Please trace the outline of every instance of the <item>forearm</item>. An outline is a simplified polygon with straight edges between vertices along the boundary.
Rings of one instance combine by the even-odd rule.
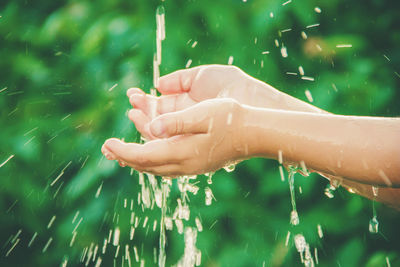
[[[400,186],[400,119],[358,117],[308,113],[256,108],[245,106],[246,118],[244,126],[250,153],[254,155],[277,159],[280,150],[284,160],[297,163],[304,162],[307,168],[364,184],[394,187]]]
[[[376,197],[372,190],[372,186],[367,184],[357,182],[345,179],[319,171],[318,173],[331,181],[338,180],[340,185],[348,189],[349,192],[352,192],[370,199],[375,199],[380,202],[384,203],[400,210],[400,189],[396,188],[391,188],[379,187],[378,194]],[[261,97],[257,99],[257,107],[272,108],[271,104],[266,100],[270,99],[270,95],[273,94],[278,99],[284,99],[284,108],[281,106],[275,108],[279,109],[317,113],[329,114],[329,112],[325,111],[298,99],[283,93],[269,85],[253,78],[253,88],[257,88]],[[312,172],[314,170],[308,169]]]
[[[319,108],[287,94],[278,90],[271,86],[260,81],[253,79],[252,83],[254,87],[258,88],[262,87],[264,89],[258,91],[258,95],[254,96],[253,102],[258,103],[257,107],[258,107],[287,110],[290,111],[297,111],[319,113],[327,113],[327,112]],[[267,101],[264,100],[267,99]]]

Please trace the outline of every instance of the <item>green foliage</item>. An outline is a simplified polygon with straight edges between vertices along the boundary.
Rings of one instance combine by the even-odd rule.
[[[153,266],[153,247],[158,247],[158,231],[152,232],[152,222],[160,217],[159,209],[143,212],[136,203],[139,190],[137,175],[106,161],[100,153],[101,142],[112,136],[137,141],[137,133],[124,113],[130,108],[124,92],[128,87],[137,86],[147,90],[152,86],[152,60],[155,49],[155,11],[158,1],[125,1],[119,0],[81,1],[37,1],[3,1],[0,5],[0,165],[11,155],[16,155],[0,169],[0,218],[1,266],[58,266],[65,257],[69,258],[68,266],[80,266],[81,251],[92,243],[101,246],[110,229],[120,226],[122,243],[136,247],[148,266]],[[291,95],[307,100],[304,93],[306,89],[311,90],[315,105],[332,112],[344,114],[399,116],[400,43],[397,19],[398,7],[395,1],[363,1],[362,5],[344,0],[318,1],[295,1],[283,6],[283,1],[251,0],[244,2],[237,0],[166,0],[166,39],[163,45],[162,75],[183,68],[190,58],[194,65],[215,63],[226,64],[230,55],[234,57],[234,63],[252,76],[269,83]],[[312,249],[317,248],[320,266],[385,266],[387,256],[393,267],[400,263],[398,213],[382,205],[377,208],[380,233],[374,236],[368,232],[368,222],[372,215],[372,202],[339,189],[332,200],[322,194],[327,181],[315,175],[305,178],[297,174],[295,184],[301,225],[294,228],[289,225],[290,197],[287,182],[281,182],[276,161],[253,159],[239,164],[233,173],[218,172],[211,187],[217,200],[210,206],[204,206],[205,177],[199,177],[200,192],[191,198],[191,217],[200,216],[205,230],[198,234],[197,245],[202,252],[202,265],[207,266],[282,266],[301,266],[300,258],[293,244],[293,235],[303,233]],[[125,199],[134,201],[134,212],[142,217],[149,216],[150,230],[138,229],[133,241],[129,241],[130,210],[124,207]],[[183,235],[168,231],[167,266],[176,263],[183,253]],[[115,247],[109,245],[107,254],[103,258],[103,266],[113,266]],[[314,83],[286,73],[298,71],[298,66],[303,66],[306,75],[315,78]],[[275,38],[287,46],[289,57],[283,58],[274,43]],[[6,258],[12,240],[20,229],[19,242]],[[74,245],[70,247],[72,232],[82,217]],[[318,238],[317,224],[322,226],[324,237]],[[288,230],[292,233],[289,245],[285,246]],[[52,242],[46,252],[42,251],[51,236]],[[336,48],[340,44],[352,44],[352,48]],[[54,225],[48,229],[47,224],[55,214]],[[37,233],[36,240],[27,248],[33,234]],[[303,40],[300,33],[304,30],[309,39]],[[122,248],[116,264],[121,265]],[[305,28],[319,22],[319,27]],[[313,10],[318,4],[321,14]],[[178,194],[175,183],[172,194]],[[101,186],[99,198],[94,197]],[[199,42],[193,49],[193,41]]]

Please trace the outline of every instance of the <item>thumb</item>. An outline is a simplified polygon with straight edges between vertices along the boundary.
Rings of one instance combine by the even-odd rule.
[[[153,120],[150,124],[150,130],[153,135],[158,138],[174,136],[177,135],[190,134],[207,133],[209,121],[213,119],[207,114],[207,111],[203,110],[199,107],[194,106],[177,112],[168,113],[161,115]]]

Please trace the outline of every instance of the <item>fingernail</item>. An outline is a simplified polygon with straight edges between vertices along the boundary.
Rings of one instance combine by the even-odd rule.
[[[151,123],[150,127],[151,133],[155,136],[160,137],[164,132],[164,128],[162,123],[161,120],[156,120],[152,122]]]

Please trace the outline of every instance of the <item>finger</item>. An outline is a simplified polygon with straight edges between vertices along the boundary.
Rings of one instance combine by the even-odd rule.
[[[106,148],[104,144],[103,143],[101,150],[102,154],[109,160],[115,160],[116,158],[116,156],[110,151]]]
[[[144,94],[140,94],[134,93],[129,96],[129,100],[131,104],[134,108],[140,109],[143,111],[145,111],[147,108],[147,98],[148,96]]]
[[[131,166],[135,166],[139,168],[145,168],[163,165],[180,162],[183,159],[181,155],[175,153],[173,148],[172,143],[165,139],[163,140],[154,140],[142,145],[134,143],[126,143],[116,138],[107,139],[104,145],[106,149],[115,155],[115,159],[125,162]]]
[[[141,95],[145,94],[145,92],[139,88],[129,88],[127,91],[127,96],[129,97],[134,94],[141,94]]]
[[[128,113],[128,118],[134,123],[136,128],[144,138],[149,139],[154,139],[154,138],[151,134],[149,128],[149,124],[151,121],[149,117],[140,110],[138,109],[131,109]]]
[[[191,98],[190,98],[188,94],[186,93],[181,93],[183,94],[168,95],[164,95],[158,98],[157,103],[157,110],[158,114],[163,114],[177,111],[185,109],[198,103]]]
[[[198,106],[194,106],[180,111],[168,113],[161,115],[155,119],[150,123],[150,131],[152,135],[159,138],[163,138],[177,135],[190,134],[206,133],[210,125],[209,124],[212,120],[209,115],[206,109],[202,106]]]
[[[160,140],[156,142],[150,142],[146,144],[157,146],[157,151],[165,155],[162,155],[163,158],[168,158],[169,162],[164,161],[164,164],[158,166],[156,165],[151,166],[142,168],[146,171],[159,175],[174,177],[182,175],[189,175],[200,174],[201,172],[196,164],[193,164],[192,158],[196,158],[200,155],[199,148],[199,144],[204,144],[204,140],[208,138],[205,134],[198,134],[200,135],[180,136],[173,137],[166,139]],[[162,148],[161,146],[166,146]]]
[[[130,102],[133,107],[137,109],[139,109],[150,118],[153,118],[159,114],[157,114],[158,98],[147,94],[143,95],[137,94],[132,94],[130,98]]]
[[[157,89],[163,94],[177,94],[189,91],[191,87],[192,83],[200,69],[200,67],[196,67],[194,68],[179,70],[174,72],[167,75],[163,76],[159,79],[159,85]]]
[[[160,114],[168,113],[177,111],[185,109],[198,103],[192,99],[187,93],[171,95],[164,95],[159,97],[155,97],[150,95],[143,95],[134,93],[130,97],[130,103],[134,108],[142,110],[143,113],[150,117]]]

